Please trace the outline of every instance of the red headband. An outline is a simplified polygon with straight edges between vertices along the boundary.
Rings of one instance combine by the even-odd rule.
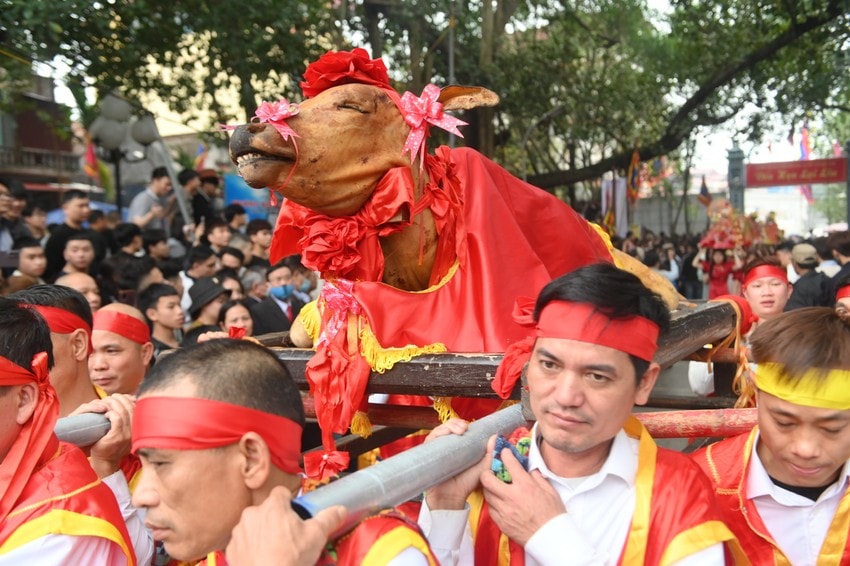
[[[850,285],[845,285],[837,290],[835,300],[837,301],[846,298],[850,298]]]
[[[204,399],[176,397],[147,397],[137,401],[132,422],[132,453],[145,448],[184,450],[197,450],[221,447],[236,443],[246,432],[254,432],[260,435],[269,447],[273,464],[283,471],[292,474],[300,473],[299,461],[302,427],[289,419],[264,412],[228,403]]]
[[[539,337],[569,339],[613,348],[650,362],[658,348],[657,341],[660,331],[658,325],[645,318],[637,316],[630,316],[626,318],[610,318],[590,304],[564,301],[552,301],[546,305],[540,314],[535,333]]]
[[[143,345],[151,341],[150,331],[147,325],[136,318],[130,315],[121,312],[110,310],[100,310],[94,314],[94,319],[93,330],[101,330],[115,333],[141,345]]]
[[[55,391],[49,382],[48,357],[47,352],[40,352],[33,357],[30,371],[0,356],[0,386],[20,385],[35,382],[39,389],[39,398],[32,416],[22,427],[5,457],[0,464],[0,486],[4,486],[0,493],[0,517],[6,517],[19,499],[31,477],[33,471],[54,455],[58,445],[58,441],[53,433],[54,426],[59,414],[59,404]]]
[[[82,318],[67,310],[54,307],[38,305],[27,305],[39,313],[47,323],[51,332],[61,334],[68,334],[78,329],[84,329],[91,335],[92,328]]]
[[[787,272],[783,269],[772,265],[759,265],[748,272],[743,282],[743,288],[747,288],[749,284],[750,284],[757,279],[768,277],[779,279],[788,284]]]

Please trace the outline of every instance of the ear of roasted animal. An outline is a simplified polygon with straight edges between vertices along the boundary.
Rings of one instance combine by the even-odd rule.
[[[492,91],[482,87],[474,87],[458,85],[451,85],[442,89],[438,100],[443,104],[445,110],[467,110],[479,107],[489,107],[496,106],[499,101],[498,95]]]

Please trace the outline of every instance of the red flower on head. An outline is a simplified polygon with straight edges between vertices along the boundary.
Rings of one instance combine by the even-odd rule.
[[[311,98],[331,87],[352,83],[361,83],[384,87],[389,87],[389,79],[386,67],[382,59],[370,59],[368,52],[361,48],[356,48],[351,51],[327,52],[316,61],[309,65],[304,74],[304,80],[300,84],[305,97]]]

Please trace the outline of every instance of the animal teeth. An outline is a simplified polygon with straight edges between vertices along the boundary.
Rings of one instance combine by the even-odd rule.
[[[237,159],[237,166],[241,166],[250,161],[261,158],[263,156],[258,153],[249,153],[241,155]]]

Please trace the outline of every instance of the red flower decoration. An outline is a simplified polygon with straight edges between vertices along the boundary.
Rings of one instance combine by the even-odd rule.
[[[316,61],[309,65],[304,74],[304,80],[300,84],[305,97],[311,98],[331,87],[352,83],[360,83],[369,84],[381,87],[389,87],[389,79],[386,67],[381,59],[370,59],[368,52],[361,48],[356,48],[351,51],[327,52]]]
[[[303,261],[322,273],[346,273],[361,260],[361,254],[357,247],[362,238],[365,227],[357,219],[350,217],[331,217],[315,215],[304,226],[304,234],[299,243],[302,249]]]

